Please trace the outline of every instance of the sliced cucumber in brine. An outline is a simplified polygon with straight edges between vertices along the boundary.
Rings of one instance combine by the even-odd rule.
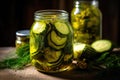
[[[46,48],[45,51],[45,52],[44,56],[47,61],[47,62],[52,63],[57,62],[61,56],[62,55],[62,51],[60,49],[59,51],[51,50],[50,48]]]
[[[58,50],[64,47],[66,43],[67,39],[67,37],[62,38],[58,36],[55,32],[56,31],[51,31],[53,32],[49,33],[47,37],[49,46],[53,48]]]
[[[61,39],[61,37],[57,35],[55,31],[51,31],[51,36],[50,37],[52,42],[57,45],[62,45],[66,42],[67,38],[68,37],[62,37]]]
[[[66,23],[60,22],[55,22],[54,26],[55,24],[55,29],[60,33],[64,35],[65,35],[69,34],[70,30],[69,31],[69,27]]]
[[[46,23],[43,21],[37,21],[39,22],[34,22],[32,26],[33,26],[32,31],[37,34],[39,34],[45,30],[46,28]]]
[[[38,42],[40,42],[39,37],[39,36],[35,34],[31,31],[30,40],[30,53],[32,53],[36,52],[39,48],[40,43]]]

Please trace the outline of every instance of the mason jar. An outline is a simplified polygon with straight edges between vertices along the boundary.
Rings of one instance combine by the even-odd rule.
[[[16,38],[15,45],[16,49],[17,49],[27,44],[29,44],[29,39],[30,33],[28,32],[31,32],[27,29],[25,30],[18,30],[16,33]]]
[[[74,30],[74,43],[83,43],[90,44],[95,41],[102,38],[102,14],[99,8],[99,4],[98,0],[75,0],[74,2],[74,6],[71,12],[71,20],[72,26]]]
[[[51,73],[65,71],[70,70],[70,66],[72,62],[73,52],[73,31],[69,21],[68,20],[68,13],[66,11],[62,10],[39,10],[35,12],[34,17],[34,21],[31,27],[30,32],[30,56],[32,65],[36,67],[37,70],[42,72]]]

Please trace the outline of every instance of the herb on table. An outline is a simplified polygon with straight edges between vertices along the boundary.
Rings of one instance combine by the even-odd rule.
[[[111,53],[107,56],[106,57],[106,58],[103,63],[107,68],[120,68],[120,54],[119,53],[118,53],[119,55],[115,54],[113,51],[112,53]]]
[[[13,58],[8,58],[7,60],[7,58],[4,60],[0,62],[0,69],[8,68],[13,69],[20,69],[26,66],[26,65],[30,63],[30,57],[29,52],[30,54],[29,49],[29,44],[25,44],[25,45],[18,48],[16,50],[17,57]]]
[[[90,63],[90,65],[95,66],[103,65],[101,66],[102,69],[102,66],[105,66],[103,68],[109,69],[112,68],[120,68],[120,51],[116,52],[114,51],[110,51],[112,52],[108,52],[102,53],[102,55],[94,61]]]

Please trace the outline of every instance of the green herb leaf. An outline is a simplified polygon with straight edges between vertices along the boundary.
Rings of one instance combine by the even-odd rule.
[[[24,66],[30,63],[30,55],[29,48],[29,44],[26,44],[26,45],[19,47],[21,48],[16,49],[16,51],[17,57],[15,58],[8,58],[7,60],[7,58],[4,60],[0,62],[0,69],[8,68],[13,69],[20,69],[24,67],[26,67]]]

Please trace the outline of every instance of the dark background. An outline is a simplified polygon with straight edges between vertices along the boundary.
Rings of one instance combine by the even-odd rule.
[[[70,13],[73,7],[73,1],[75,0],[1,0],[0,5],[0,46],[15,46],[15,41],[16,37],[15,32],[22,29],[30,29],[31,26],[33,22],[34,18],[34,13],[36,10],[49,9],[62,9],[68,11]],[[111,40],[118,45],[120,45],[120,40],[119,36],[120,32],[119,24],[120,20],[119,5],[117,4],[119,4],[118,0],[99,0],[99,7],[102,13],[102,18],[103,18],[102,22],[103,38],[105,39],[109,39]]]

